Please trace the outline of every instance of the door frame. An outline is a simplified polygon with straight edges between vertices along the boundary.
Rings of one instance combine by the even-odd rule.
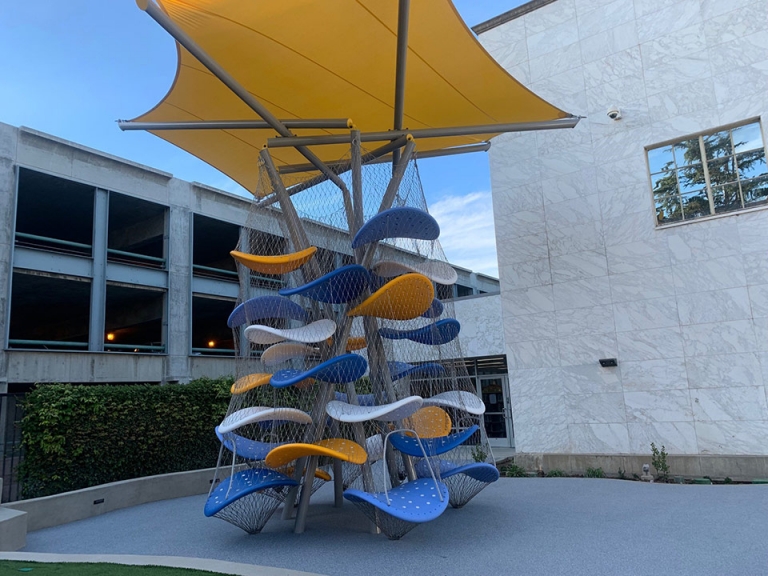
[[[482,380],[501,380],[501,385],[504,407],[503,412],[506,431],[506,437],[502,438],[495,438],[487,437],[491,447],[500,447],[509,448],[514,447],[514,432],[510,396],[509,391],[508,378],[507,374],[486,374],[475,376],[477,392],[482,401]],[[497,415],[497,412],[492,413]]]

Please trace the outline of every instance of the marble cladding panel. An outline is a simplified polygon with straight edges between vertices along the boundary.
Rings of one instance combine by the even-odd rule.
[[[627,392],[678,389],[687,389],[687,368],[684,358],[668,358],[664,359],[637,361],[624,361],[620,363],[622,389]]]
[[[637,18],[638,39],[641,44],[666,35],[670,35],[702,21],[700,6],[700,0],[681,0],[667,6],[653,10]],[[654,1],[642,0],[644,11],[647,4],[653,4]],[[637,10],[638,0],[635,4]]]
[[[696,293],[708,290],[720,290],[730,288],[747,286],[746,268],[741,259],[735,256],[728,256],[709,260],[697,260],[692,262],[676,264],[673,269],[675,287],[679,293]]]
[[[696,113],[702,110],[713,109],[717,107],[714,84],[714,80],[710,77],[704,77],[683,86],[679,86],[673,89],[649,95],[648,100],[649,118],[654,122],[662,122],[670,118]]]
[[[602,219],[606,221],[621,217],[627,218],[629,214],[636,214],[640,212],[645,212],[643,226],[655,226],[655,217],[652,198],[648,182],[644,180],[631,185],[618,187],[610,189],[604,189],[599,192],[600,204]]]
[[[613,311],[615,320],[616,332],[626,332],[678,326],[679,322],[677,301],[674,297],[664,297],[660,298],[629,301],[613,304]]]
[[[616,335],[612,333],[605,334],[587,334],[571,338],[559,338],[560,361],[562,366],[571,366],[594,365],[600,358],[613,358],[617,357],[617,350]]]
[[[588,115],[587,120],[594,140],[620,132],[627,131],[639,128],[648,127],[651,123],[651,118],[649,112],[648,101],[645,97],[639,100],[635,100],[626,103],[622,102],[621,107],[622,118],[618,121],[608,117],[605,110],[599,110]]]
[[[733,354],[758,351],[753,326],[752,320],[742,320],[726,322],[681,326],[686,357],[725,354]]]
[[[547,285],[552,283],[549,261],[547,258],[537,260],[507,264],[504,260],[500,261],[499,271],[500,281],[504,283],[506,287],[514,289],[525,288]]]
[[[765,24],[768,20],[768,5],[764,2],[758,1],[741,6],[723,14],[710,18],[704,22],[704,36],[709,46],[714,46],[745,37],[755,33],[765,31]]]
[[[594,138],[592,146],[595,157],[599,158],[600,162],[620,166],[623,159],[629,156],[636,156],[644,154],[641,143],[652,141],[652,130],[650,126],[646,126],[629,130],[617,131],[608,135]]]
[[[482,34],[479,39],[484,48],[493,55],[496,60],[503,67],[508,70],[522,63],[527,63],[528,57],[526,34],[525,26],[523,20],[513,20],[501,26],[492,29]]]
[[[651,195],[647,163],[644,151],[639,149],[637,154],[629,156],[622,160],[620,168],[614,165],[599,163],[596,167],[598,192],[603,193],[613,192],[620,189],[631,187],[638,188],[644,185],[646,191],[649,204]],[[620,214],[610,214],[606,217],[616,216]]]
[[[581,67],[581,52],[579,43],[573,43],[571,45],[555,50],[537,58],[529,60],[530,71],[531,75],[531,82],[535,83],[547,78],[557,75],[572,69]]]
[[[568,424],[568,430],[570,437],[571,450],[575,453],[603,454],[630,453],[630,446],[627,425],[614,423],[602,424],[589,423],[591,424]]]
[[[596,171],[594,167],[590,167],[581,171],[576,175],[570,175],[551,178],[542,181],[543,200],[545,205],[581,198],[593,195],[597,192],[596,179]]]
[[[704,36],[703,22],[697,22],[691,26],[677,31],[672,34],[662,36],[650,41],[645,42],[640,45],[641,54],[644,67],[653,68],[661,66],[670,60],[670,57],[682,57],[701,52],[707,48]]]
[[[593,139],[587,123],[581,122],[570,130],[548,130],[536,132],[536,138],[538,150],[538,155],[541,157],[553,156],[557,153],[574,149],[588,149],[591,145]]]
[[[713,75],[717,76],[728,72],[734,67],[734,63],[744,66],[768,60],[768,36],[763,31],[735,39],[709,48],[708,53]]]
[[[578,0],[575,7],[576,11],[577,17],[580,17],[593,11],[611,4],[615,0]]]
[[[688,390],[655,390],[653,391],[645,391],[625,392],[624,396],[628,422],[689,422],[693,420],[693,414]]]
[[[737,220],[739,244],[742,253],[746,254],[754,252],[758,252],[765,253],[768,242],[768,211],[759,211],[740,215]]]
[[[564,394],[564,405],[569,423],[581,424],[594,423],[626,423],[626,414],[624,404],[624,394],[620,392],[604,394],[597,393],[583,394]]]
[[[666,238],[668,242],[671,258],[674,265],[691,261],[706,260],[740,255],[741,251],[737,221],[733,219],[722,219],[697,222],[695,226],[682,227],[669,230]]]
[[[635,12],[637,19],[654,13],[659,10],[665,9],[680,1],[678,0],[634,0]]]
[[[754,318],[753,323],[755,338],[755,342],[756,350],[761,353],[768,352],[768,318]],[[768,368],[768,364],[763,361],[763,372],[766,373],[766,368]]]
[[[727,3],[720,0],[702,0],[701,5],[702,16],[704,20],[708,20],[748,5],[756,1],[757,0],[731,0]]]
[[[567,366],[562,368],[560,376],[564,393],[575,395],[622,393],[621,375],[617,368],[603,368],[596,362],[591,364],[575,366]]]
[[[507,349],[512,354],[508,358],[511,368],[516,369],[526,369],[558,367],[560,364],[557,340],[534,340],[536,341],[514,342],[509,343]]]
[[[627,426],[630,443],[630,452],[635,453],[651,453],[650,443],[654,443],[658,447],[664,446],[665,450],[670,454],[698,454],[698,447],[695,426],[692,422],[629,422]]]
[[[553,283],[557,283],[568,282],[588,278],[598,277],[607,275],[607,263],[606,256],[604,251],[586,251],[571,254],[563,257],[552,257],[550,263]]]
[[[743,100],[749,103],[751,97],[758,96],[751,102],[763,104],[761,111],[765,109],[764,93],[768,87],[768,75],[766,71],[766,61],[764,60],[747,66],[733,68],[727,72],[714,76],[715,93],[718,104],[723,110],[738,107]]]
[[[583,68],[586,87],[589,89],[613,82],[622,78],[642,75],[642,65],[641,54],[639,46],[633,46],[633,47],[618,53],[612,54],[596,61],[584,64]]]
[[[539,81],[532,84],[531,88],[535,93],[557,105],[560,104],[560,99],[564,99],[573,94],[582,93],[585,91],[584,75],[582,68],[574,68]]]
[[[525,427],[530,424],[537,425],[543,425],[547,423],[552,423],[565,422],[566,416],[565,404],[563,400],[563,395],[556,395],[513,396],[511,400],[515,424]]]
[[[594,307],[560,310],[556,311],[557,335],[562,338],[567,338],[578,337],[585,334],[604,334],[614,331],[614,316],[610,306],[604,305],[594,306]]]
[[[688,387],[692,389],[711,388],[732,388],[744,386],[760,386],[764,384],[761,366],[758,353],[746,353],[724,354],[690,357],[686,361]]]
[[[548,54],[556,50],[564,48],[578,41],[579,33],[577,22],[574,18],[573,20],[568,20],[540,32],[532,33],[528,33],[527,39],[528,55],[532,59]]]
[[[557,330],[556,317],[554,312],[546,312],[542,313],[508,317],[504,319],[505,335],[506,342],[510,344],[518,342],[553,339],[557,337]]]
[[[646,98],[646,91],[642,76],[626,76],[592,87],[586,88],[586,100],[587,110],[590,114],[595,113],[600,113],[605,114],[610,106],[615,105],[619,105],[627,100],[627,94],[630,94],[633,101],[639,98]]]
[[[630,20],[620,24],[610,23],[613,27],[608,28],[585,38],[583,32],[579,31],[582,38],[580,43],[581,47],[582,56],[584,63],[589,63],[619,52],[626,50],[638,44],[636,27],[634,21]],[[596,16],[599,12],[598,10],[593,12]]]
[[[558,227],[551,226],[547,231],[547,239],[550,256],[554,257],[591,250],[598,251],[605,248],[603,234],[602,225],[600,221],[592,221],[581,225]]]
[[[650,241],[656,238],[656,231],[654,228],[654,222],[650,215],[649,206],[646,209],[634,212],[628,212],[620,216],[603,219],[603,225],[605,242],[606,246],[612,246],[637,242],[641,242]]]
[[[547,224],[548,228],[555,227],[566,227],[587,224],[594,220],[599,219],[600,209],[600,200],[598,194],[591,194],[591,195],[580,198],[545,205],[545,209]]]
[[[761,285],[755,285],[748,287],[751,306],[751,310],[753,318],[761,318],[768,317],[768,284]]]
[[[505,317],[539,313],[546,312],[552,312],[555,310],[554,303],[554,299],[551,285],[515,290],[508,290],[502,287],[502,309]]]
[[[504,328],[501,311],[501,298],[499,294],[463,300],[455,300],[454,305],[455,316],[461,325],[461,336],[462,350],[465,357],[473,357],[505,353]]]
[[[608,31],[618,26],[625,24],[630,24],[634,25],[634,11],[633,0],[614,0],[588,12],[578,12],[577,16],[579,35],[583,40]]]
[[[652,360],[670,358],[684,358],[683,338],[679,326],[672,327],[617,333],[618,348],[620,355],[619,362]]]
[[[576,0],[559,0],[557,6],[547,5],[541,7],[527,14],[521,19],[524,23],[528,35],[534,35],[556,27],[563,23],[575,21],[576,17]]]
[[[653,241],[635,242],[614,246],[606,247],[609,271],[610,274],[621,274],[666,267],[670,267],[670,258],[668,249],[664,242],[657,238]]]
[[[539,157],[540,167],[542,178],[546,178],[569,174],[575,174],[587,167],[593,166],[596,160],[591,148],[569,148],[561,151],[558,154]]]
[[[533,425],[521,426],[515,429],[515,446],[516,450],[522,453],[567,453],[571,451],[568,428],[567,424],[559,424],[552,421],[542,425]]]
[[[708,422],[697,421],[695,425],[699,451],[703,454],[725,454],[764,455],[766,445],[768,445],[768,421],[730,421]]]
[[[765,389],[762,385],[753,387],[715,388],[696,389],[690,390],[691,403],[695,420],[708,422],[721,421],[768,421],[768,405],[766,401]]]
[[[700,324],[750,319],[751,314],[749,294],[744,287],[690,294],[679,294],[677,298],[680,322],[682,326],[693,324]]]
[[[587,308],[600,305],[604,305],[609,306],[611,301],[609,280],[607,276],[602,277],[588,278],[553,285],[554,295],[554,304],[556,310],[562,310],[578,308]]]
[[[656,122],[652,123],[653,139],[657,142],[678,138],[682,135],[685,135],[700,131],[707,130],[721,125],[725,122],[719,109],[704,109],[691,113],[673,117],[661,122]],[[743,120],[746,116],[740,116],[738,120]]]
[[[673,271],[672,267],[664,267],[620,274],[613,274],[609,277],[613,303],[619,303],[637,300],[675,296],[675,289]]]
[[[495,228],[498,244],[500,239],[513,238],[546,233],[546,228],[545,215],[543,211],[526,211],[514,212],[505,207],[501,208],[497,208],[494,202],[494,214]]]
[[[535,260],[548,258],[547,242],[547,238],[546,234],[539,234],[535,235],[503,239],[502,246],[505,254],[499,258],[500,264],[504,266],[515,263],[528,262]]]
[[[528,158],[524,161],[519,157],[513,155],[513,151],[508,152],[498,147],[492,147],[489,156],[491,168],[491,182],[494,189],[498,188],[509,190],[528,185],[535,185],[541,180],[540,163],[539,159],[535,157]]]
[[[764,284],[768,284],[768,251],[754,252],[743,254],[742,257],[743,268],[746,282],[746,285],[750,286]]]
[[[687,86],[697,80],[711,76],[712,74],[707,50],[680,57],[671,57],[659,66],[644,69],[644,79],[647,93],[649,97],[659,93],[666,93],[675,89],[682,91]],[[695,94],[689,96],[694,99]]]
[[[561,379],[562,370],[558,368],[542,368],[538,369],[523,369],[511,370],[509,374],[509,381],[510,395],[514,398],[521,397],[544,396],[554,396],[561,397],[563,392],[562,377]]]

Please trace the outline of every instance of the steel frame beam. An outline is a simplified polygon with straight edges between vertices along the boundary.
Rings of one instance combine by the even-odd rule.
[[[361,133],[361,142],[365,142],[390,140],[408,134],[412,135],[416,139],[480,135],[487,134],[574,128],[581,118],[577,116],[569,116],[561,119],[542,121],[454,127],[432,128],[412,130],[397,130],[378,132]],[[268,138],[267,146],[271,148],[305,146],[328,145],[348,143],[349,138],[345,135],[317,135],[319,136],[287,137]]]
[[[272,125],[263,120],[225,120],[203,121],[155,122],[137,122],[125,120],[117,120],[118,128],[124,131],[139,130],[150,130],[154,131],[171,130],[209,130],[214,129],[229,130],[252,129],[273,129]],[[307,120],[297,119],[286,119],[278,121],[287,128],[300,129],[351,129],[353,125],[352,119],[311,119]]]

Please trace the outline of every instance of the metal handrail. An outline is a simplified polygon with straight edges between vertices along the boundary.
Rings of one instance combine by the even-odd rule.
[[[20,232],[16,232],[15,236],[22,239],[35,240],[48,242],[54,244],[71,247],[91,250],[93,245],[53,238]]]
[[[152,262],[156,262],[164,265],[166,262],[165,258],[162,258],[151,256],[130,252],[115,249],[111,249],[107,248],[107,253],[116,255],[129,257]]]
[[[17,339],[9,339],[9,345],[23,345],[46,346],[80,347],[88,348],[88,342],[75,342],[61,341],[39,340]]]
[[[220,274],[237,277],[238,273],[234,271],[210,267],[197,264],[193,264],[193,270],[199,270],[217,273]]]
[[[223,353],[232,354],[237,353],[235,349],[211,348],[205,347],[207,348],[197,348],[193,347],[191,352],[205,353],[203,352],[212,353]]]
[[[149,345],[127,344],[119,344],[111,343],[104,342],[104,349],[110,348],[121,349],[137,349],[141,351],[147,350],[152,351],[165,351],[165,345]]]

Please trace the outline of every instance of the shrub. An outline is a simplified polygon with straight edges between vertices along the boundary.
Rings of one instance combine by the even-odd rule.
[[[599,468],[588,468],[587,467],[585,476],[588,478],[604,478],[605,476],[603,471],[602,468],[598,467]]]
[[[503,468],[501,471],[505,477],[527,477],[528,475],[526,470],[522,467],[518,465],[512,464]]]
[[[548,472],[546,476],[549,477],[565,477],[567,476],[565,472],[561,470],[557,469],[553,469]]]
[[[19,472],[23,498],[39,497],[115,481],[151,475],[215,466],[219,445],[213,430],[225,415],[229,402],[229,388],[233,379],[223,378],[218,380],[200,379],[185,385],[154,386],[150,385],[81,385],[53,384],[40,386],[27,395],[22,423],[22,441],[24,456]]]
[[[659,479],[663,481],[667,481],[670,474],[670,469],[667,460],[668,453],[665,451],[665,447],[663,444],[660,450],[656,447],[655,443],[651,443],[652,455],[651,465],[656,469]]]

